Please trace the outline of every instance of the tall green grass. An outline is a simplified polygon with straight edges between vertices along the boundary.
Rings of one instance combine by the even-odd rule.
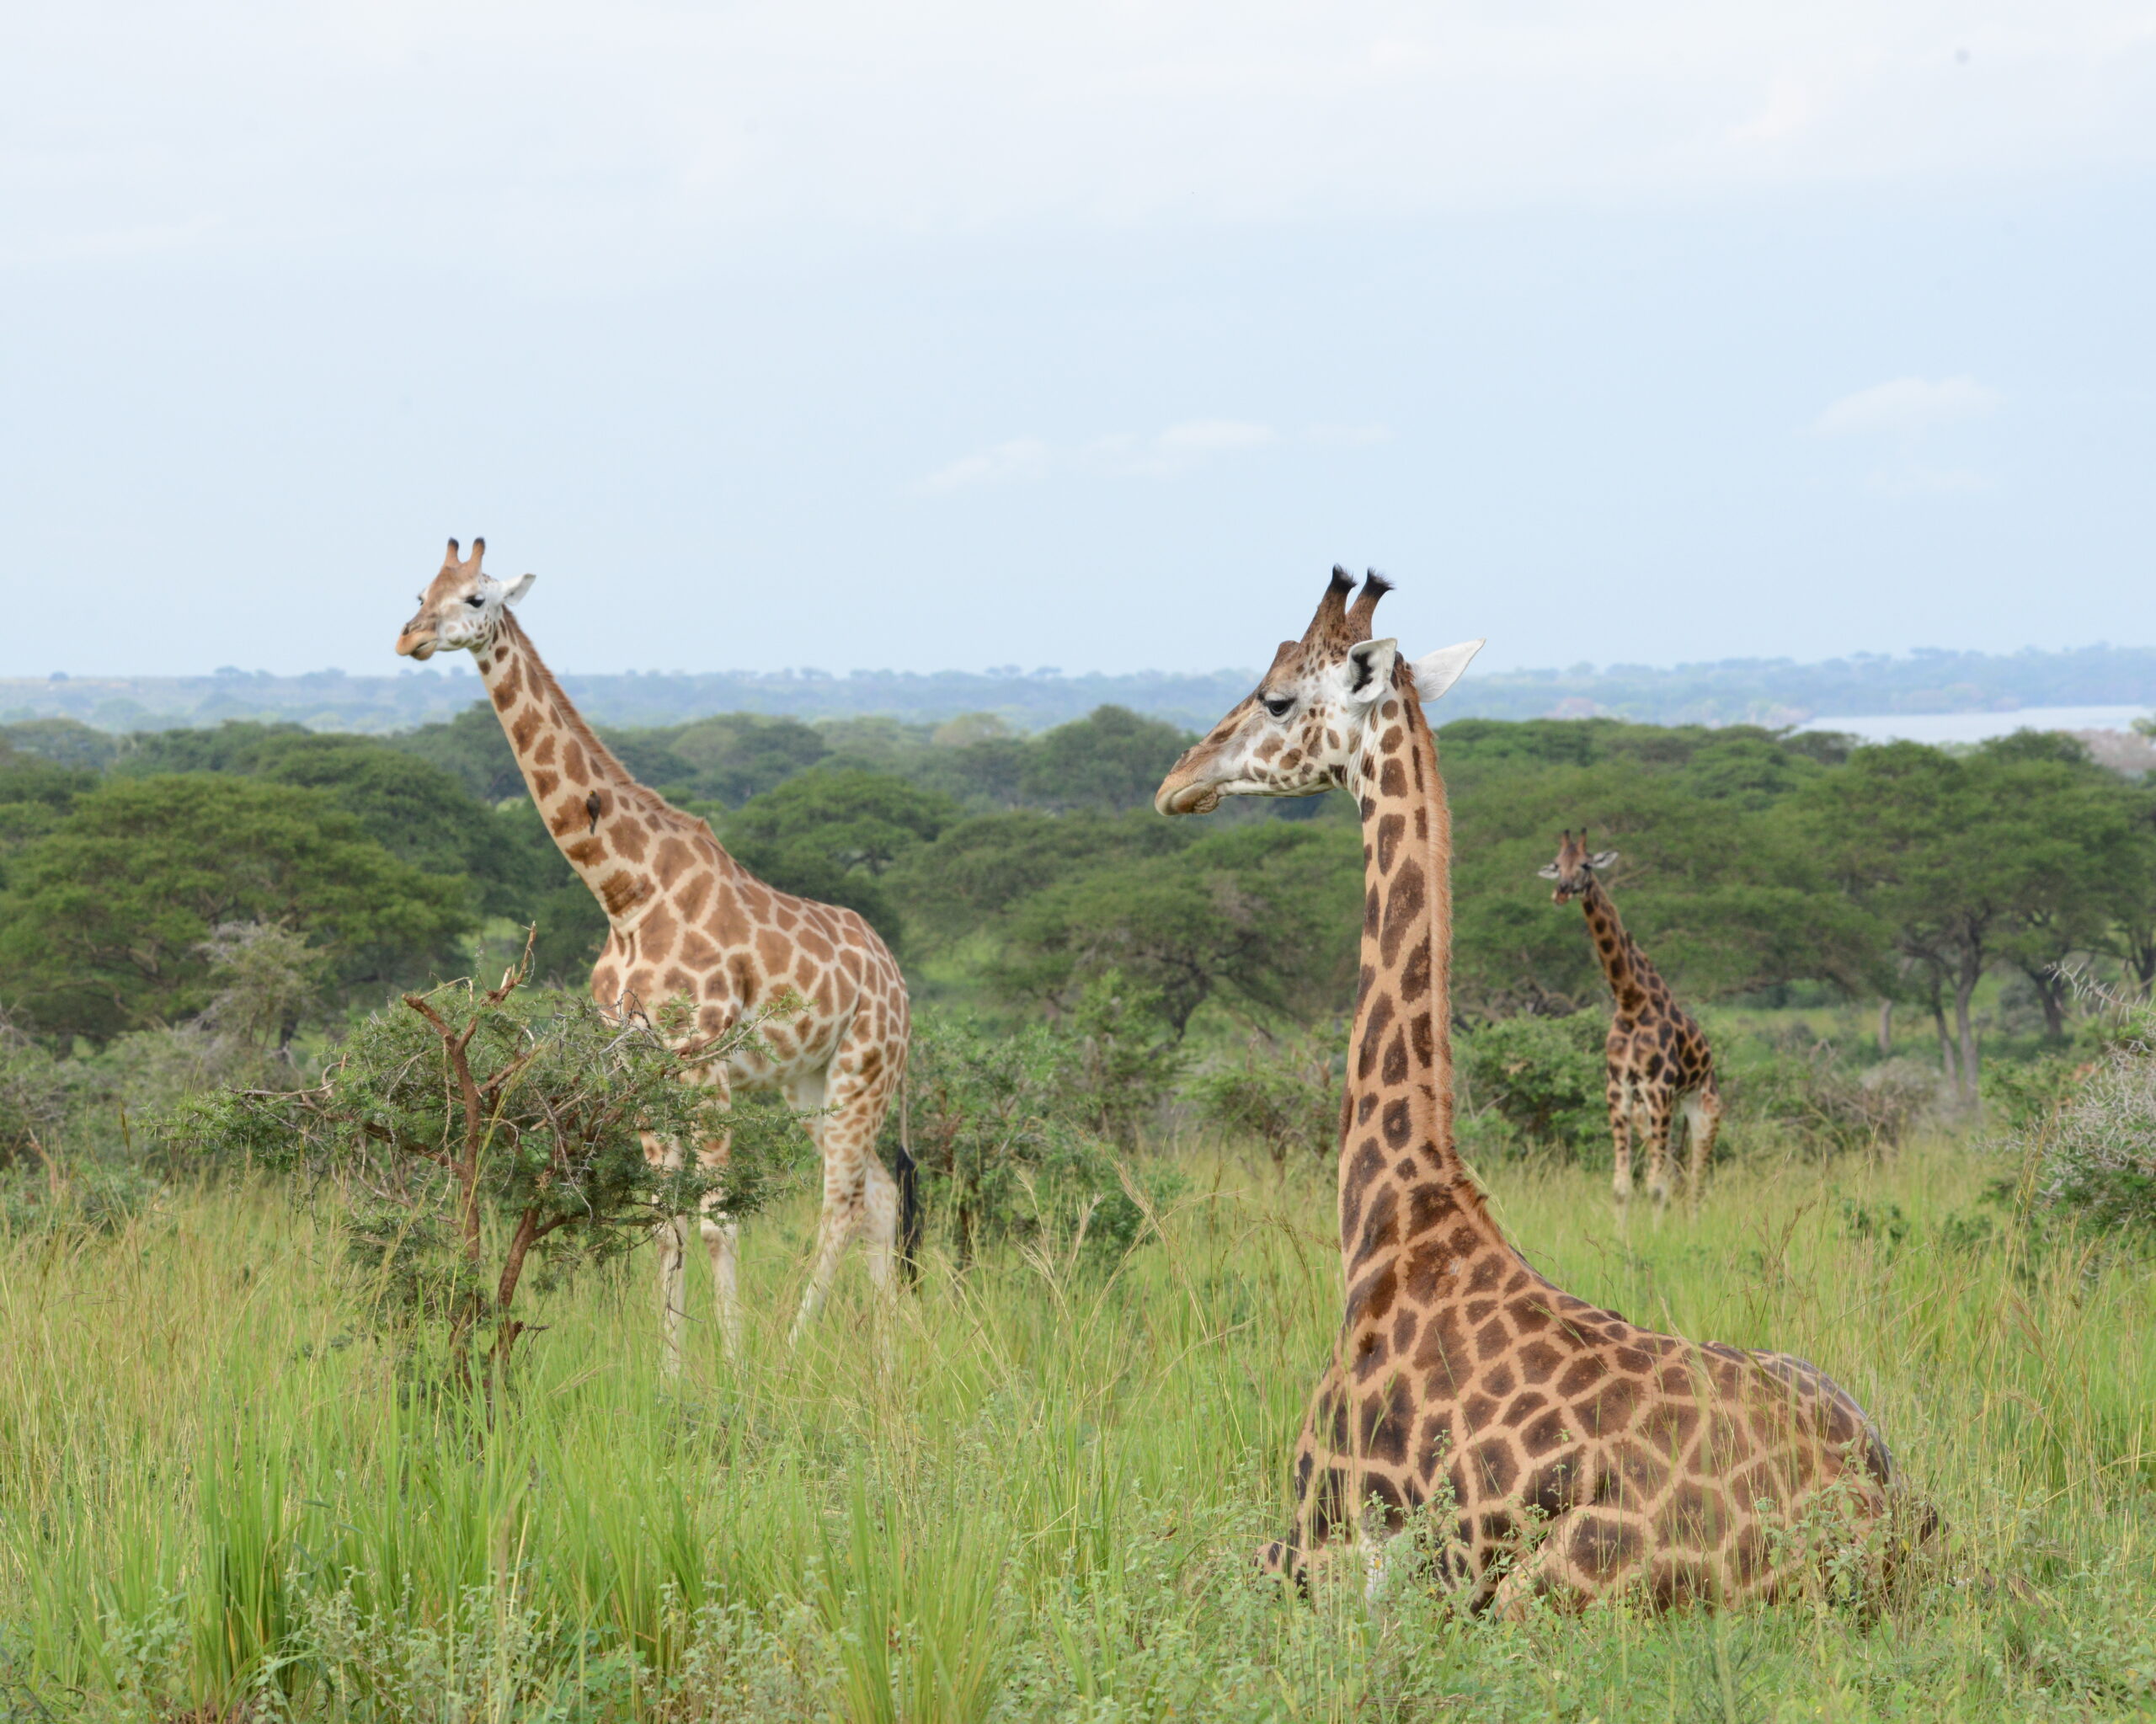
[[[1936,1140],[1885,1166],[1738,1164],[1717,1178],[1700,1220],[1614,1222],[1599,1173],[1498,1169],[1494,1194],[1517,1240],[1562,1283],[1644,1323],[1810,1356],[1859,1396],[1951,1528],[1942,1556],[1875,1618],[1806,1608],[1654,1620],[1619,1608],[1513,1624],[1457,1620],[1415,1588],[1371,1606],[1348,1588],[1295,1602],[1250,1574],[1248,1553],[1285,1524],[1287,1456],[1337,1310],[1329,1182],[1225,1158],[1191,1163],[1191,1192],[1113,1274],[1043,1241],[957,1276],[937,1263],[887,1322],[888,1369],[857,1264],[801,1353],[782,1344],[812,1216],[804,1203],[758,1222],[747,1240],[748,1356],[731,1369],[704,1324],[685,1388],[659,1380],[654,1302],[642,1261],[547,1299],[518,1390],[491,1419],[438,1391],[375,1332],[323,1233],[270,1190],[183,1193],[118,1236],[25,1238],[0,1245],[0,1698],[13,1716],[501,1719],[1978,1718],[2125,1713],[2156,1705],[2156,1294],[2145,1268],[2031,1245],[1978,1193],[2002,1169]]]

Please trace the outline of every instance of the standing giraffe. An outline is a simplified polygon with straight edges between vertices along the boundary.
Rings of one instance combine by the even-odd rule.
[[[1346,1305],[1333,1361],[1321,1379],[1295,1453],[1294,1528],[1260,1556],[1264,1567],[1301,1578],[1327,1545],[1404,1529],[1407,1515],[1427,1506],[1441,1513],[1442,1567],[1474,1607],[1517,1614],[1536,1593],[1567,1605],[1634,1589],[1661,1604],[1771,1597],[1801,1566],[1787,1530],[1801,1518],[1828,1513],[1838,1536],[1864,1537],[1884,1514],[1892,1465],[1884,1444],[1854,1401],[1804,1360],[1652,1334],[1566,1294],[1531,1268],[1505,1238],[1454,1145],[1449,1035],[1450,836],[1448,808],[1423,705],[1449,687],[1480,643],[1406,662],[1392,640],[1369,640],[1370,614],[1387,584],[1373,575],[1350,613],[1350,579],[1338,569],[1304,638],[1283,643],[1257,688],[1177,763],[1155,797],[1162,814],[1203,814],[1227,795],[1294,796],[1348,787],[1359,799],[1366,883],[1358,985],[1339,1161],[1339,1220]]]
[[[1619,1205],[1628,1204],[1632,1191],[1632,1150],[1636,1134],[1647,1144],[1647,1186],[1659,1216],[1669,1197],[1669,1141],[1676,1113],[1683,1109],[1688,1140],[1687,1205],[1696,1207],[1701,1178],[1723,1113],[1710,1045],[1696,1022],[1676,1004],[1668,986],[1625,928],[1597,873],[1618,860],[1614,851],[1588,856],[1583,841],[1566,830],[1555,860],[1537,872],[1556,883],[1553,902],[1580,901],[1615,1005],[1605,1044],[1607,1103],[1614,1147],[1614,1194]]]
[[[723,850],[706,821],[676,809],[634,779],[583,721],[510,609],[531,587],[531,574],[507,587],[482,571],[483,538],[462,560],[452,538],[444,563],[397,641],[398,654],[424,660],[443,649],[471,650],[532,796],[559,849],[605,910],[611,930],[591,977],[592,995],[609,1013],[647,1012],[676,997],[692,1003],[694,1035],[710,1037],[792,991],[803,1004],[798,1012],[763,1023],[760,1039],[698,1078],[727,1095],[735,1087],[777,1089],[807,1119],[824,1168],[822,1209],[814,1262],[792,1332],[796,1342],[821,1308],[847,1241],[866,1225],[871,1277],[880,1295],[889,1289],[902,1207],[910,1250],[913,1222],[910,1161],[902,1154],[898,1182],[880,1164],[874,1140],[905,1069],[910,1018],[905,982],[889,948],[855,911],[790,896],[759,882]],[[716,1194],[705,1201],[700,1227],[712,1257],[718,1321],[729,1357],[739,1353],[738,1227],[718,1211]],[[665,1371],[680,1370],[687,1221],[676,1216],[660,1231],[659,1279]],[[683,1166],[684,1147],[646,1138],[645,1152],[657,1165]],[[700,1165],[723,1166],[728,1141],[722,1137],[696,1146]]]

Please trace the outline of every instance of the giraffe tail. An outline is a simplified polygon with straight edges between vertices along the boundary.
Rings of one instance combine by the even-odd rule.
[[[917,1255],[922,1229],[922,1216],[919,1200],[917,1165],[910,1150],[910,1075],[902,1070],[900,1083],[898,1154],[894,1169],[899,1201],[898,1252],[903,1273],[909,1284],[918,1280]]]

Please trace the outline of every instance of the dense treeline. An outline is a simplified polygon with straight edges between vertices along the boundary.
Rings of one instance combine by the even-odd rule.
[[[1802,990],[1912,1006],[1935,1027],[1945,1068],[1973,1086],[1977,988],[2000,978],[2054,1038],[2066,1031],[2077,963],[2145,995],[2156,975],[2156,791],[2099,768],[2072,739],[2027,733],[1961,753],[1905,744],[1854,750],[1835,737],[1587,721],[1464,719],[1439,733],[1456,812],[1458,1007],[1468,1021],[1568,1014],[1596,1002],[1599,982],[1576,913],[1554,909],[1536,875],[1561,826],[1585,826],[1622,858],[1610,876],[1623,914],[1667,975],[1691,999],[1773,1001]],[[1111,707],[1032,738],[984,715],[932,727],[870,718],[816,723],[737,713],[607,736],[638,777],[707,819],[743,862],[781,887],[857,908],[894,942],[924,995],[1000,1012],[1070,1012],[1088,984],[1110,975],[1177,1041],[1202,1017],[1276,1030],[1336,1014],[1351,988],[1361,865],[1358,835],[1343,799],[1233,806],[1208,819],[1165,821],[1150,811],[1150,792],[1187,738],[1171,726]],[[60,1047],[181,1019],[206,999],[214,931],[234,924],[280,923],[321,954],[328,998],[377,1001],[391,984],[470,967],[475,940],[536,921],[542,974],[579,981],[604,924],[544,835],[491,711],[478,705],[450,721],[384,739],[247,723],[114,739],[55,720],[12,728],[0,760],[0,1001],[16,1024]]]

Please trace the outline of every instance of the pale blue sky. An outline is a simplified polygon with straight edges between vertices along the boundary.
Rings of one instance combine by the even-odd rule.
[[[487,534],[493,568],[541,575],[524,614],[544,651],[568,670],[1258,665],[1339,559],[1393,575],[1392,622],[1415,649],[1486,633],[1490,667],[2156,640],[2148,474],[2156,455],[2156,0],[2006,3],[1286,5],[478,5],[13,7],[0,23],[0,570],[9,595],[0,674],[390,668],[389,643],[449,535]]]

